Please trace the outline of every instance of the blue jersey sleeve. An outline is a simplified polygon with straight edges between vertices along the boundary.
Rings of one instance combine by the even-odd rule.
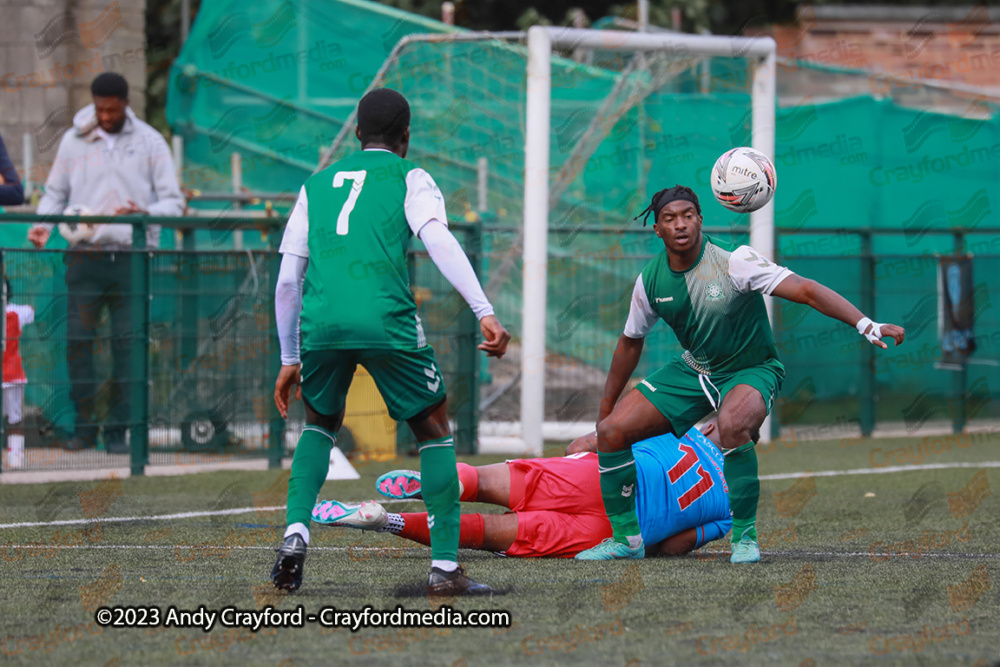
[[[705,544],[720,538],[727,534],[731,529],[731,518],[713,522],[697,527],[697,541],[694,549],[699,548]]]

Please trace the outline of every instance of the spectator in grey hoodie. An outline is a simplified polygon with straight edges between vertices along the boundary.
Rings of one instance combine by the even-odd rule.
[[[67,362],[71,386],[70,395],[76,410],[75,436],[64,443],[64,449],[79,450],[96,446],[100,424],[92,413],[100,406],[110,418],[104,425],[104,448],[111,453],[128,453],[125,437],[129,422],[131,318],[129,303],[130,261],[128,252],[132,247],[132,229],[130,224],[80,224],[60,226],[60,233],[71,243],[65,258],[68,299],[67,336]],[[153,128],[138,118],[128,105],[128,84],[120,74],[105,72],[96,77],[91,87],[94,104],[81,109],[62,139],[37,210],[38,214],[87,213],[107,215],[138,214],[181,216],[185,205],[166,140]],[[93,361],[94,344],[105,306],[110,312],[111,329],[112,375],[108,382],[100,385],[96,380]],[[28,238],[38,248],[44,247],[50,235],[53,224],[38,224],[29,229]],[[158,247],[160,227],[151,224],[147,229],[146,247]]]

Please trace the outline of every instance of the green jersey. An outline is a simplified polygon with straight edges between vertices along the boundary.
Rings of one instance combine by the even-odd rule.
[[[670,268],[665,250],[647,264],[636,282],[624,334],[631,338],[643,338],[659,318],[670,326],[685,349],[682,358],[689,367],[702,374],[729,373],[757,365],[778,357],[762,294],[770,295],[774,288],[793,272],[769,261],[750,247],[721,243],[703,234],[701,251],[697,261],[685,271],[675,271]]]
[[[427,346],[408,279],[407,252],[410,239],[431,219],[447,224],[443,197],[430,175],[412,163],[386,150],[368,149],[348,156],[309,178],[301,190],[284,235],[280,251],[309,259],[303,286],[301,320],[302,351],[326,349],[388,349],[415,350]]]

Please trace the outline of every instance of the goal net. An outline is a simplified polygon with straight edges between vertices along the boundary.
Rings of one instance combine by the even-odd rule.
[[[533,27],[528,33],[412,35],[400,40],[369,87],[389,86],[405,94],[412,107],[410,157],[432,173],[447,198],[449,218],[482,224],[482,279],[499,317],[515,336],[509,355],[482,368],[480,442],[507,445],[513,451],[540,453],[543,438],[570,439],[592,428],[614,347],[626,319],[632,286],[644,263],[662,248],[649,228],[634,220],[656,190],[680,183],[694,188],[703,202],[706,230],[727,239],[753,242],[764,254],[771,254],[773,236],[769,206],[750,217],[728,212],[711,201],[708,173],[717,156],[734,145],[752,145],[774,157],[774,45],[773,40]],[[638,376],[666,362],[679,348],[668,329],[658,326],[648,340]],[[356,149],[351,118],[322,160],[326,164]]]

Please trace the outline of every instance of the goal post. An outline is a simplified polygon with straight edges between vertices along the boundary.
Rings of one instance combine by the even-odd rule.
[[[547,273],[548,265],[549,185],[552,80],[551,61],[553,48],[591,49],[637,53],[667,52],[673,55],[751,59],[751,108],[752,146],[774,160],[775,131],[776,44],[773,39],[611,31],[534,26],[528,30],[527,88],[525,134],[522,349],[521,370],[521,438],[527,453],[542,455],[545,406]],[[773,202],[750,215],[750,244],[767,257],[774,257]],[[769,439],[769,418],[761,430],[762,439]],[[771,300],[766,298],[769,318],[773,318]]]

